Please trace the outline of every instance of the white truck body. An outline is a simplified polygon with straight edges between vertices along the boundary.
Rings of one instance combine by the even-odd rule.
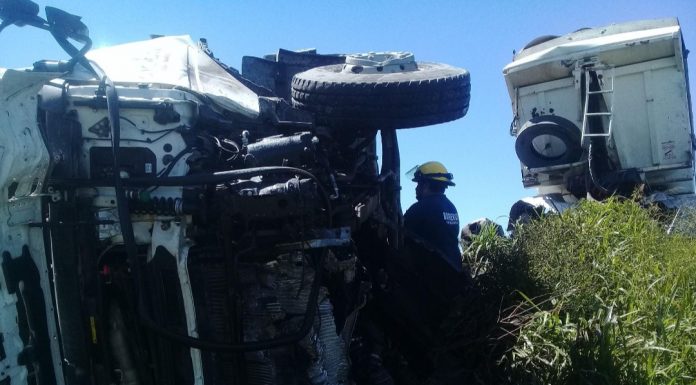
[[[657,19],[619,24],[598,28],[584,29],[531,46],[525,47],[503,71],[512,103],[514,119],[510,134],[519,136],[525,124],[536,117],[550,115],[563,117],[574,124],[582,146],[582,155],[572,163],[526,166],[523,160],[521,166],[525,187],[535,187],[540,195],[559,193],[569,200],[580,198],[577,193],[571,194],[568,183],[588,170],[588,151],[591,138],[599,138],[606,147],[606,155],[615,172],[631,171],[640,177],[641,182],[653,192],[657,191],[676,196],[694,194],[693,129],[684,45],[680,28],[677,19]],[[548,150],[556,144],[564,146],[552,134],[535,137],[533,147],[542,146]],[[603,98],[603,109],[594,111],[588,107],[588,93]],[[603,120],[598,131],[590,132],[587,121],[591,117]],[[587,80],[591,76],[598,78],[601,89],[589,90]]]

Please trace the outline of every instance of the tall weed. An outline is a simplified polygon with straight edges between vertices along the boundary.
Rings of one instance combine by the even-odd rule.
[[[477,280],[485,292],[506,297],[509,310],[500,326],[510,332],[510,325],[519,325],[509,334],[515,341],[499,362],[510,383],[533,384],[696,384],[696,240],[682,235],[669,235],[652,210],[643,208],[631,201],[611,200],[603,203],[585,202],[563,214],[549,216],[517,228],[514,239],[501,239],[495,242],[478,240],[480,248],[472,249],[477,240],[463,253],[486,266]]]

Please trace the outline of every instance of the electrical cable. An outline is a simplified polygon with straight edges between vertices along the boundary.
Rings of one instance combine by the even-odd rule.
[[[131,120],[125,117],[121,116],[119,116],[119,119],[123,120],[131,124],[134,128],[138,129],[137,125]]]
[[[140,143],[146,143],[150,144],[158,141],[177,130],[175,129],[166,129],[168,130],[152,131],[144,131],[150,133],[155,133],[164,132],[163,134],[153,139],[141,139],[125,138],[121,139],[124,141],[128,141]],[[89,138],[90,140],[97,141],[108,141],[111,139],[105,138]]]
[[[169,174],[183,156],[191,153],[193,149],[191,147],[187,146],[178,153],[172,158],[170,162],[157,176],[158,177],[168,176]]]
[[[237,343],[231,344],[197,338],[175,332],[161,326],[149,317],[145,304],[144,295],[143,275],[137,253],[137,248],[124,187],[124,181],[120,174],[120,126],[118,97],[114,84],[108,77],[104,75],[100,87],[104,92],[107,102],[108,116],[112,130],[112,148],[114,167],[114,185],[120,226],[127,255],[135,276],[139,317],[144,326],[161,336],[177,343],[193,348],[210,351],[229,352],[243,352],[264,350],[287,345],[298,341],[306,336],[313,325],[317,309],[317,302],[321,280],[321,260],[317,259],[315,267],[315,274],[308,301],[306,313],[302,324],[299,330],[293,333],[267,340]],[[168,180],[169,183],[178,182],[177,185],[186,184],[181,182],[194,182],[210,180],[219,181],[245,174],[249,174],[250,170],[238,170],[243,172],[228,172],[201,176],[195,175],[191,178],[183,177],[153,178],[138,178],[142,180]],[[303,170],[286,167],[264,167],[262,172],[291,172],[306,175],[319,182],[314,175]]]

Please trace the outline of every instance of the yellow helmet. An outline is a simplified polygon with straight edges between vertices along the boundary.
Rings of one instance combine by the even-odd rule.
[[[448,186],[456,186],[452,181],[454,175],[450,174],[442,163],[434,161],[430,161],[416,166],[406,174],[412,175],[412,181],[417,182],[424,180],[430,180],[444,183]]]

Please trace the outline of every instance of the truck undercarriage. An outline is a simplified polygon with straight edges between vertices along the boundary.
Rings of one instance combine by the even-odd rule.
[[[29,70],[2,70],[0,82],[0,165],[1,209],[0,340],[0,384],[376,384],[424,382],[438,370],[432,354],[450,300],[466,290],[461,285],[436,282],[467,282],[425,245],[415,253],[403,252],[413,240],[401,231],[400,172],[396,129],[438,123],[463,117],[468,109],[469,76],[467,71],[439,64],[419,63],[402,53],[373,57],[282,51],[273,58],[245,58],[242,74],[216,60],[205,43],[194,44],[184,37],[167,37],[89,52],[89,40],[78,17],[47,7],[47,22],[35,15],[31,1],[2,2],[3,26],[27,24],[49,30],[72,57],[68,62],[39,61]],[[79,50],[70,41],[85,43]]]

